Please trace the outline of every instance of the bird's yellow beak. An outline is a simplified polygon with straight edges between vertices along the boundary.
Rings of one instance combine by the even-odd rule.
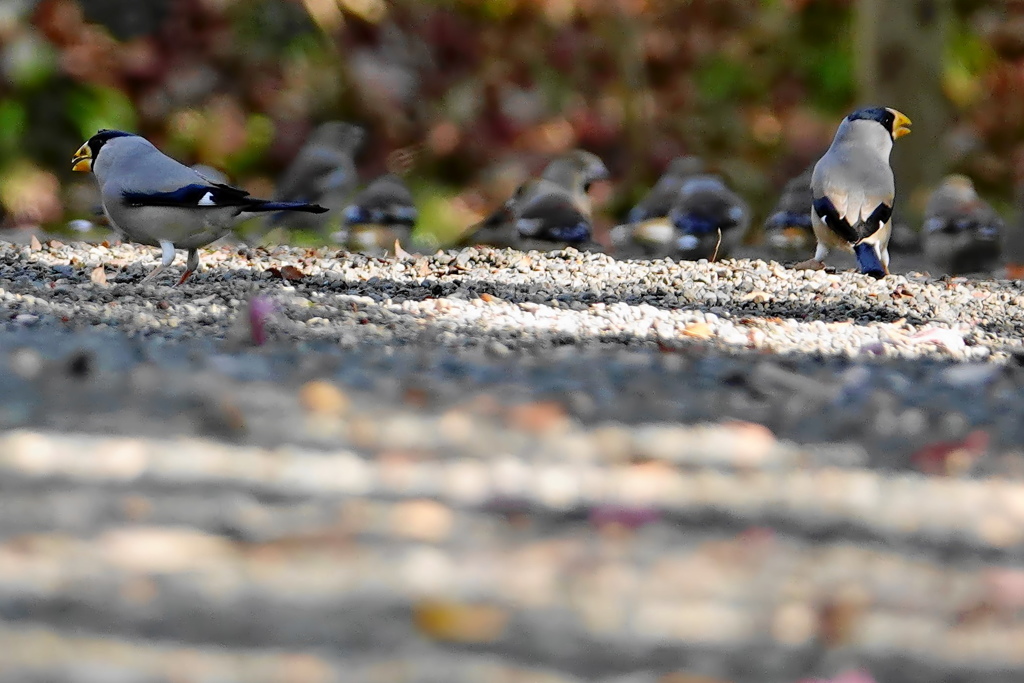
[[[910,127],[912,123],[908,117],[895,109],[889,108],[888,111],[894,115],[893,130],[892,132],[894,141],[910,133],[911,131]]]
[[[93,164],[92,152],[87,143],[79,148],[74,155],[72,161],[72,171],[87,172],[92,171],[92,162]]]

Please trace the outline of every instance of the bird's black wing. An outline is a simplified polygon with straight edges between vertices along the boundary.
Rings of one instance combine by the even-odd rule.
[[[205,184],[198,183],[187,185],[172,191],[156,192],[123,191],[123,198],[126,205],[135,207],[156,206],[187,208],[216,208],[232,206],[237,207],[247,206],[253,201],[247,192],[238,188],[222,184]]]

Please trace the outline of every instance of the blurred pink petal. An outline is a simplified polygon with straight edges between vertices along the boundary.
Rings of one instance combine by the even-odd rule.
[[[845,672],[831,678],[824,678],[802,679],[796,683],[878,683],[876,679],[868,672],[861,670],[854,670]]]
[[[249,323],[252,343],[257,346],[263,345],[268,340],[267,325],[276,307],[273,300],[268,297],[261,295],[256,295],[249,301],[248,310]]]
[[[925,344],[929,343],[944,347],[950,351],[954,351],[959,350],[965,347],[965,343],[963,339],[963,333],[957,330],[945,328],[932,328],[918,332],[906,339],[913,344]]]

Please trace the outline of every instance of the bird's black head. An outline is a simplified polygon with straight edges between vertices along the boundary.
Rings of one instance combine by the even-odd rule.
[[[847,116],[847,121],[867,120],[876,122],[883,126],[894,140],[910,132],[910,119],[894,109],[879,107],[871,107],[857,110]]]
[[[100,150],[109,140],[120,137],[133,137],[135,134],[117,130],[105,129],[101,129],[94,135],[87,140],[76,152],[72,161],[74,171],[82,171],[86,172],[92,170],[92,165]]]

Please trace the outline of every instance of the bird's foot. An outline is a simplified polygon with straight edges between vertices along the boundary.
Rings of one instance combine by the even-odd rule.
[[[821,270],[825,269],[825,265],[822,261],[812,258],[795,264],[791,268],[795,270]]]
[[[191,275],[195,272],[193,269],[188,269],[184,271],[184,272],[178,282],[173,287],[177,287],[181,285],[188,280]]]
[[[159,266],[143,277],[139,284],[144,284],[154,279],[164,270],[164,266]]]

